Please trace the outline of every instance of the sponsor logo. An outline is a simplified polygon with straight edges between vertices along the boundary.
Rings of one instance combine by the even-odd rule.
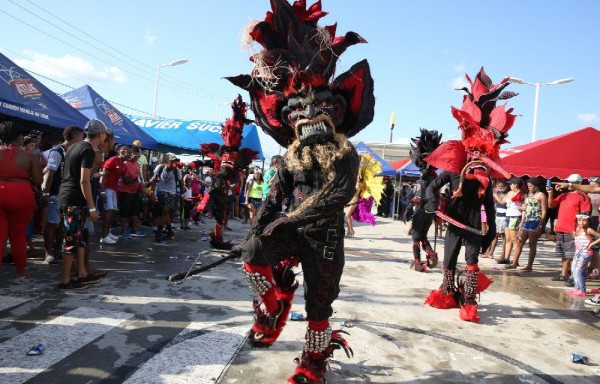
[[[68,97],[63,97],[64,100],[75,109],[80,109],[82,105],[82,100],[76,97],[72,97],[66,96]]]
[[[19,94],[24,97],[32,97],[41,96],[42,92],[35,86],[31,80],[27,79],[15,79],[10,82],[10,85],[14,87]]]
[[[0,64],[0,78],[15,89],[20,96],[27,97],[38,97],[42,95],[42,93],[36,86],[30,78],[24,73],[19,72],[15,67],[7,67]]]
[[[105,100],[98,97],[95,101],[96,106],[100,109],[113,125],[118,125],[123,122],[123,118],[120,113]]]

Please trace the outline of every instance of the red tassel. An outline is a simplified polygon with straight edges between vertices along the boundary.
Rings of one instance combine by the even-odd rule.
[[[493,280],[489,279],[484,273],[480,272],[479,272],[478,276],[476,289],[476,293],[480,293],[487,289],[493,282]]]
[[[455,299],[453,294],[449,293],[450,294],[444,294],[440,288],[436,290],[432,290],[426,299],[424,303],[439,309],[445,309],[458,308],[458,304]]]
[[[477,305],[472,305],[468,304],[460,307],[460,311],[459,315],[461,320],[477,323],[479,322],[480,318],[477,313]]]

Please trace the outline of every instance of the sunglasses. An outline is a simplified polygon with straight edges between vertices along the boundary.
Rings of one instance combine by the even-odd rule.
[[[600,177],[592,177],[588,180],[591,182],[600,182]]]

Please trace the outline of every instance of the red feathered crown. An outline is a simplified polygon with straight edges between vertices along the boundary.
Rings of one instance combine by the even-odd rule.
[[[476,76],[474,81],[466,74],[466,78],[470,85],[470,89],[462,88],[466,93],[461,108],[451,107],[452,116],[457,120],[462,131],[462,141],[446,141],[424,160],[437,168],[453,172],[460,173],[466,163],[468,154],[476,154],[492,168],[491,173],[493,177],[507,177],[507,173],[500,167],[499,151],[500,145],[507,142],[508,131],[513,127],[517,115],[512,114],[513,108],[506,110],[506,103],[497,107],[497,100],[507,100],[517,95],[517,93],[503,90],[509,85],[509,78],[504,78],[499,84],[494,84],[482,67]]]
[[[516,115],[511,114],[512,108],[506,110],[506,104],[496,106],[497,100],[506,100],[518,94],[510,91],[502,92],[509,84],[509,78],[504,78],[499,84],[494,84],[482,67],[476,76],[474,81],[467,75],[465,75],[472,89],[462,88],[466,93],[460,110],[451,106],[452,114],[459,123],[459,127],[462,131],[462,138],[463,144],[468,151],[477,151],[492,157],[497,156],[500,144],[507,143],[506,138],[516,119]]]
[[[231,118],[227,118],[222,127],[221,135],[223,140],[223,146],[216,143],[202,144],[200,146],[202,154],[212,159],[214,163],[213,168],[215,172],[219,170],[222,162],[226,162],[233,166],[241,168],[246,168],[257,156],[259,152],[246,148],[240,148],[243,137],[243,131],[245,125],[253,122],[246,118],[247,105],[242,99],[241,95],[238,96],[231,105],[233,113]]]
[[[368,125],[373,120],[374,110],[373,82],[368,63],[364,60],[354,65],[350,70],[333,80],[338,58],[348,47],[358,43],[367,43],[362,37],[354,32],[349,32],[342,36],[335,36],[337,24],[321,28],[317,26],[318,20],[328,14],[321,9],[321,2],[317,1],[307,9],[305,0],[295,1],[292,6],[285,0],[271,0],[272,11],[268,12],[264,21],[257,23],[249,33],[251,39],[261,45],[262,49],[251,57],[254,67],[252,74],[226,78],[234,84],[250,92],[252,109],[261,128],[281,145],[286,147],[296,138],[293,128],[281,121],[281,111],[287,97],[306,89],[329,88],[333,93],[341,94],[346,100],[348,106],[344,122],[336,131],[352,136]]]

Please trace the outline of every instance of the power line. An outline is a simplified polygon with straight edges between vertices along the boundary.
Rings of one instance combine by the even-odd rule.
[[[50,11],[29,0],[26,1],[29,3],[74,29],[78,32],[103,45],[116,52],[120,55],[129,59],[147,68],[146,72],[148,75],[148,70],[150,71],[149,75],[154,75],[154,68],[116,48],[113,47],[98,39],[86,32],[78,28],[72,24],[56,15]],[[79,37],[46,19],[34,13],[30,10],[12,0],[8,0],[13,4],[35,16],[58,29],[106,54],[120,61],[137,69],[145,70],[139,67],[127,62],[120,57],[110,53],[90,43],[83,40]],[[181,84],[189,84],[169,74],[164,74],[165,78],[173,79],[175,81],[164,80],[172,83],[177,82],[179,87],[185,87],[192,90],[196,89],[209,95],[225,100],[226,98],[213,92],[202,89],[198,87],[189,87]]]
[[[62,83],[57,80],[53,79],[29,69],[22,67],[29,72],[59,84],[71,89],[75,89],[75,87]],[[93,84],[96,89],[100,89],[107,93],[109,93],[129,100],[129,97],[104,87],[97,84]],[[150,113],[134,108],[118,102],[109,100],[112,104],[124,106],[127,108],[140,112],[151,115]],[[4,50],[12,53],[17,56],[27,59],[26,57],[8,48],[0,46],[0,50]],[[71,75],[65,73],[65,76],[78,81],[84,85],[86,81]],[[51,66],[51,65],[47,65],[48,68],[58,71],[61,69]],[[178,114],[168,110],[163,109],[163,111],[167,112],[173,115],[177,115]],[[137,104],[142,105],[141,102]]]
[[[28,26],[33,29],[62,43],[72,48],[85,54],[95,58],[109,65],[114,66],[113,64],[97,56],[86,51],[71,44],[28,23],[8,13],[0,8],[0,12]],[[185,93],[215,101],[217,100],[214,96],[191,92],[176,88],[167,85],[163,85],[163,87],[169,88],[177,91],[183,93]],[[152,82],[155,80],[144,77],[137,73],[129,71],[124,69],[124,71],[142,79]]]
[[[53,82],[59,84],[72,90],[77,88],[46,76],[38,73],[32,70],[22,67],[25,70],[31,74],[36,75],[34,76],[40,77]],[[108,100],[111,104],[116,105],[118,105],[129,109],[134,111],[149,115],[153,115],[151,113],[134,108],[114,101]],[[57,95],[62,97],[60,94]]]

